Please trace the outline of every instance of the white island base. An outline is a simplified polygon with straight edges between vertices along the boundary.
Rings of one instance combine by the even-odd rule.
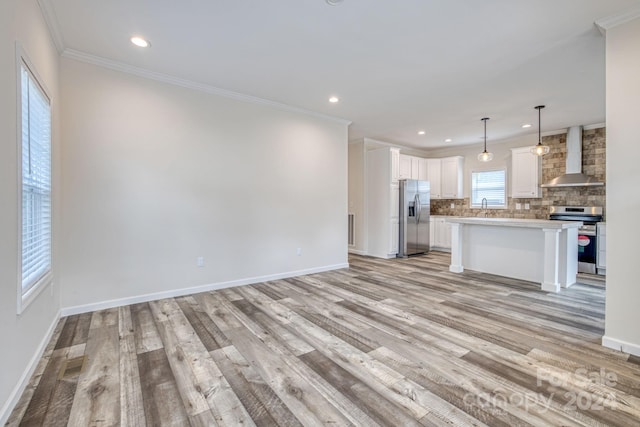
[[[529,220],[524,219],[452,217],[446,220],[451,223],[452,245],[450,272],[461,273],[465,268],[476,271],[541,283],[541,289],[550,292],[559,292],[561,287],[568,287],[576,283],[578,256],[578,229],[583,223],[574,221]]]

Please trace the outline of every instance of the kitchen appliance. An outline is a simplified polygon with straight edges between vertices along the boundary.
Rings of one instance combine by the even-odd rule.
[[[582,173],[582,132],[583,130],[581,126],[577,126],[568,128],[566,140],[566,167],[565,174],[555,178],[547,183],[540,185],[544,188],[566,187],[585,186],[603,186],[604,182],[599,182],[596,178]]]
[[[603,217],[602,211],[602,207],[580,207],[558,206],[551,206],[549,220],[582,221],[583,225],[578,230],[578,272],[596,274],[597,240],[598,242],[597,223],[602,221]]]
[[[430,207],[430,183],[427,181],[411,180],[399,180],[399,244],[398,257],[405,258],[412,255],[423,254],[430,250],[429,242],[430,238],[429,233]]]

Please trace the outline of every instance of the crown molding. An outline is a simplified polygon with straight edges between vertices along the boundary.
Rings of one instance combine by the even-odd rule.
[[[54,9],[50,1],[46,0],[37,0],[37,3],[42,13],[44,19],[48,28],[50,35],[57,50],[59,54],[63,53],[65,49],[64,42],[59,26],[57,17]]]
[[[235,92],[153,71],[129,65],[65,47],[64,41],[57,16],[50,0],[36,0],[45,21],[54,44],[59,54],[63,57],[87,63],[157,81],[232,99],[245,102],[272,107],[284,111],[293,112],[327,120],[348,126],[352,123],[352,121],[285,104]]]
[[[595,24],[602,34],[606,35],[607,30],[611,29],[635,19],[640,18],[640,4],[621,13],[600,19],[596,20]]]
[[[137,67],[79,51],[72,49],[65,49],[62,53],[62,57],[94,65],[113,70],[160,82],[206,93],[231,99],[270,107],[284,111],[293,112],[327,120],[348,126],[352,123],[351,121],[301,108],[227,90],[181,78]]]
[[[600,122],[602,123],[598,123],[589,125],[585,125],[583,126],[583,130],[590,130],[602,128],[606,128],[606,123],[604,122]]]
[[[384,141],[368,137],[364,137],[350,142],[363,142],[366,149],[369,150],[385,147],[391,148],[402,149],[408,149],[406,150],[412,149],[421,150],[396,143]]]

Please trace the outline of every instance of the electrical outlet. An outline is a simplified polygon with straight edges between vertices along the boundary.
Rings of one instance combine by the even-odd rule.
[[[516,203],[515,205],[515,209],[518,210],[522,209],[521,208],[521,203]]]
[[[525,210],[529,210],[530,209],[530,205],[529,203],[525,203],[524,208]]]
[[[201,257],[197,257],[196,263],[197,267],[204,267],[204,257],[200,256]]]
[[[451,203],[450,206],[451,209],[454,209],[455,208],[455,204],[453,203]]]
[[[297,256],[301,256],[302,252],[302,249],[301,248],[297,248],[296,251]]]

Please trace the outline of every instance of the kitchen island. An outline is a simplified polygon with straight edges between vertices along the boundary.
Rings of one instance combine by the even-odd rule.
[[[451,223],[452,243],[450,272],[460,273],[467,269],[541,283],[541,290],[552,292],[559,292],[561,287],[568,287],[575,284],[577,273],[578,229],[583,223],[578,221],[560,221],[525,219],[459,217],[450,217],[445,220]]]

